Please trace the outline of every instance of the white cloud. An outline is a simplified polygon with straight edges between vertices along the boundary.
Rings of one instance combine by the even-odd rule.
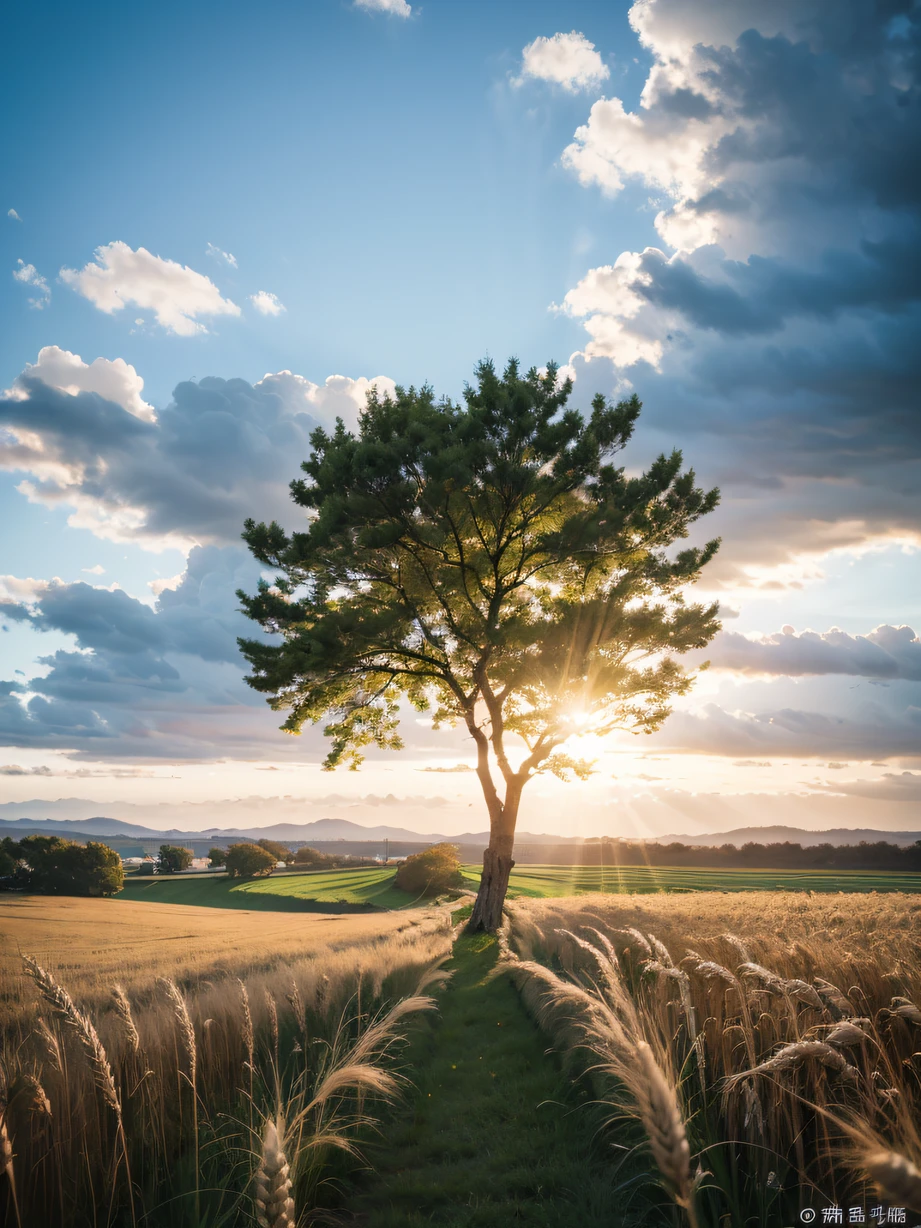
[[[83,573],[99,576],[105,574],[105,570],[101,565],[97,564],[92,567],[81,569]]]
[[[178,589],[184,578],[184,572],[181,572],[171,577],[161,577],[148,582],[148,586],[151,590],[154,596],[158,597],[167,590],[172,591]]]
[[[7,215],[11,220],[21,221],[21,218],[15,208],[10,208],[7,213]]]
[[[593,44],[582,33],[575,31],[568,33],[557,33],[550,37],[538,37],[523,49],[521,75],[513,80],[513,84],[520,85],[527,79],[545,80],[559,85],[569,92],[596,88],[610,76],[610,71]]]
[[[14,396],[24,387],[23,381],[37,378],[49,387],[74,395],[83,392],[95,393],[107,400],[119,405],[129,413],[143,421],[154,422],[156,417],[153,407],[141,398],[144,382],[134,367],[121,358],[110,360],[100,357],[87,365],[79,355],[56,346],[45,346],[39,353],[35,364],[27,364],[11,391]]]
[[[51,300],[51,291],[45,278],[38,273],[34,265],[25,263],[21,258],[17,262],[18,267],[13,270],[13,278],[22,284],[29,286],[36,292],[34,296],[29,298],[29,302],[32,307],[39,310],[43,309]]]
[[[381,12],[405,18],[409,17],[412,11],[411,6],[404,0],[354,0],[356,7],[368,11]]]
[[[156,415],[140,398],[141,381],[127,362],[99,360],[89,366],[65,351],[49,346],[0,399],[0,468],[23,474],[17,490],[37,505],[69,509],[68,523],[111,541],[132,541],[153,552],[172,547],[187,552],[196,543],[236,543],[244,517],[254,514],[288,524],[293,514],[287,485],[311,451],[310,437],[317,426],[332,427],[338,415],[354,427],[372,384],[392,394],[395,382],[384,377],[351,379],[337,374],[318,384],[288,371],[268,375],[254,387],[242,379],[225,380],[214,377],[183,381]]]
[[[319,420],[324,427],[331,427],[337,417],[342,417],[347,427],[353,428],[358,422],[360,411],[364,409],[368,391],[374,386],[382,394],[394,394],[395,382],[388,377],[378,376],[370,379],[363,377],[355,379],[340,375],[331,375],[320,385],[288,370],[273,373],[268,373],[254,387],[278,393],[289,413],[306,412]]]
[[[249,297],[255,307],[262,315],[271,316],[277,316],[286,311],[285,307],[279,300],[276,295],[266,291],[261,291]]]
[[[240,307],[224,298],[208,277],[176,262],[153,255],[143,247],[133,250],[124,242],[116,241],[95,249],[95,263],[90,262],[81,270],[61,268],[61,279],[103,311],[110,314],[123,309],[128,303],[155,311],[158,323],[168,331],[180,336],[190,336],[208,331],[197,317],[220,315],[240,316]]]
[[[226,252],[209,242],[207,243],[206,254],[218,261],[236,269],[238,265],[236,258],[232,253]]]

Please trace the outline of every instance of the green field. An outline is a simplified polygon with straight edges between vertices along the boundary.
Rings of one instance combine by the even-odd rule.
[[[510,880],[509,898],[564,897],[591,893],[628,894],[703,891],[785,891],[848,892],[890,891],[921,892],[921,874],[848,871],[735,870],[683,868],[552,866],[516,867]],[[394,869],[377,867],[309,872],[280,872],[268,878],[236,882],[221,876],[180,876],[165,879],[128,876],[122,898],[141,901],[275,911],[352,911],[361,907],[393,909],[421,903],[393,886]],[[475,891],[479,878],[479,867],[464,866],[465,885]]]

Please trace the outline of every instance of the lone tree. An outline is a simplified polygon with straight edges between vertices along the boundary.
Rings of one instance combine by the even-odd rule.
[[[499,923],[511,869],[515,829],[523,788],[539,772],[586,778],[592,765],[561,750],[572,735],[655,731],[693,680],[673,656],[706,645],[718,629],[717,607],[686,604],[683,592],[714,554],[719,542],[669,551],[718,501],[718,492],[700,490],[678,451],[658,457],[646,472],[630,477],[613,460],[630,438],[642,405],[635,396],[613,405],[597,394],[587,417],[567,406],[573,382],[557,382],[557,366],[522,373],[513,359],[500,377],[490,361],[480,362],[462,404],[436,400],[430,387],[397,389],[393,397],[371,391],[356,435],[339,421],[333,434],[316,429],[303,477],[290,484],[294,502],[308,513],[306,529],[287,535],[280,525],[246,522],[243,536],[256,558],[278,573],[273,584],[262,582],[255,596],[238,593],[246,613],[280,641],[241,639],[241,649],[253,668],[247,680],[276,709],[291,709],[282,729],[293,734],[324,717],[331,747],[324,766],[359,765],[365,746],[399,749],[399,700],[404,697],[419,711],[434,707],[433,725],[462,722],[476,745],[477,771],[489,815],[491,833],[470,929],[494,930]],[[509,735],[525,744],[517,763],[510,758]]]
[[[229,878],[263,876],[273,873],[277,860],[275,856],[257,844],[249,842],[240,842],[231,845],[226,854],[226,868]]]
[[[161,844],[157,859],[157,865],[158,873],[162,875],[177,873],[188,869],[191,865],[193,858],[193,850],[180,846]]]

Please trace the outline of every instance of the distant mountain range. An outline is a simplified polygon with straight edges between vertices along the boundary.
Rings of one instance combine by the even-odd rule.
[[[165,841],[192,839],[200,840],[257,839],[328,842],[338,840],[363,842],[387,839],[400,842],[436,842],[448,840],[457,843],[476,844],[488,842],[489,832],[465,833],[458,835],[423,834],[400,827],[384,825],[369,827],[346,820],[325,818],[304,824],[281,823],[264,827],[212,828],[197,831],[159,830],[102,816],[75,820],[34,819],[0,820],[0,836],[33,833],[65,835],[72,834],[115,837],[120,836],[150,840],[161,838]],[[516,838],[522,843],[546,843],[561,844],[577,842],[579,838],[521,832]]]
[[[808,830],[787,826],[740,827],[724,832],[689,835],[685,834],[665,835],[653,838],[655,843],[665,844],[675,842],[711,847],[727,844],[739,846],[748,842],[767,843],[788,842],[798,843],[806,847],[827,843],[835,845],[853,845],[863,841],[872,842],[884,841],[891,844],[909,845],[921,840],[921,831],[887,831],[871,829],[853,829],[841,828],[817,830]]]
[[[406,828],[384,825],[369,827],[343,819],[326,818],[303,824],[282,823],[261,827],[210,828],[196,831],[174,829],[160,830],[103,816],[73,820],[20,818],[13,820],[0,820],[0,838],[35,833],[77,836],[120,837],[168,842],[267,838],[281,841],[316,842],[342,841],[363,843],[387,840],[412,843],[448,841],[466,845],[487,845],[489,832],[469,832],[458,835],[423,834]],[[650,842],[661,843],[677,842],[712,847],[727,843],[739,846],[747,842],[768,843],[789,841],[809,847],[824,843],[843,845],[881,841],[907,846],[921,839],[921,831],[885,831],[870,829],[829,829],[817,831],[785,826],[738,828],[722,832],[693,835],[679,834],[650,838]],[[520,832],[515,836],[518,845],[533,844],[563,845],[580,842],[581,838]]]

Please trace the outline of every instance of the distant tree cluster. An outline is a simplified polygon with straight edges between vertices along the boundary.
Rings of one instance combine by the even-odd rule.
[[[279,859],[260,844],[248,842],[240,842],[231,845],[226,854],[225,865],[228,876],[234,878],[264,876],[272,873]]]
[[[588,841],[576,850],[568,846],[565,853],[566,861],[589,865],[632,866],[652,865],[666,867],[687,866],[720,868],[815,869],[898,871],[921,871],[921,840],[907,847],[881,841],[842,845],[827,843],[806,847],[797,842],[745,843],[741,847],[728,843],[717,847],[697,846],[676,842],[666,844],[619,841],[606,839]],[[548,849],[548,860],[556,860]]]
[[[156,858],[157,873],[163,875],[182,872],[190,867],[193,859],[193,850],[184,847],[165,844],[160,846],[158,857]]]
[[[38,894],[70,895],[100,897],[112,895],[122,889],[124,876],[120,856],[105,844],[93,841],[81,844],[55,836],[30,835],[17,842],[7,836],[0,845],[0,876],[6,877],[8,887]]]
[[[301,846],[294,855],[294,864],[299,868],[326,869],[379,865],[375,858],[358,856],[347,854],[334,854],[324,853],[308,846]]]
[[[463,879],[460,871],[459,846],[448,843],[440,843],[406,858],[399,867],[395,879],[395,887],[415,895],[434,895],[454,887],[462,885]]]

